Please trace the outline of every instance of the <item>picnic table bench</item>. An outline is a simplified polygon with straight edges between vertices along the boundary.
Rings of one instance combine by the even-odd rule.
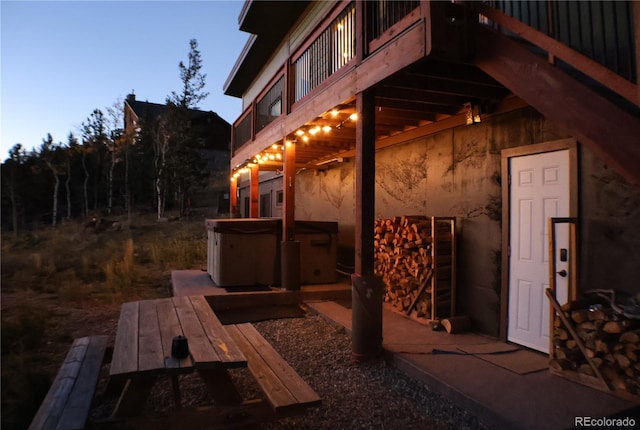
[[[247,357],[249,369],[257,381],[276,415],[280,416],[300,412],[308,407],[320,405],[321,399],[315,392],[275,349],[260,334],[251,323],[247,323],[231,325],[225,326],[227,331],[243,353]]]
[[[30,425],[29,430],[51,429],[68,430],[83,429],[87,421],[102,364],[104,359],[107,341],[107,336],[90,336],[75,339],[59,371],[42,403]]]

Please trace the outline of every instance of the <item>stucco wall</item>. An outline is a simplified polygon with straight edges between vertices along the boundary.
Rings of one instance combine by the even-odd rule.
[[[458,310],[471,316],[476,329],[495,336],[499,334],[501,274],[501,149],[569,137],[532,109],[524,110],[492,118],[478,125],[460,127],[379,151],[376,155],[376,218],[403,215],[456,216],[458,221]],[[610,279],[620,288],[638,290],[637,281],[640,277],[640,190],[624,183],[617,175],[613,174],[586,149],[581,148],[580,191],[582,230],[582,263],[580,268],[581,290],[611,284]],[[339,241],[342,246],[354,246],[354,169],[352,160],[322,172],[303,172],[297,176],[296,219],[338,221],[340,230]]]
[[[581,147],[580,162],[583,172],[581,179],[581,244],[580,285],[582,290],[614,288],[636,294],[640,292],[640,188],[629,184],[589,151]]]
[[[456,216],[458,224],[458,310],[472,317],[475,329],[495,336],[499,334],[500,315],[502,231],[501,218],[501,149],[555,140],[570,137],[532,109],[526,109],[492,118],[476,125],[460,127],[376,152],[376,191],[375,214],[378,218],[402,215]],[[579,291],[597,288],[613,288],[636,293],[640,291],[640,188],[628,184],[583,146],[579,144],[579,212],[580,222]],[[302,220],[338,221],[339,226],[339,258],[353,258],[355,220],[354,164],[352,159],[323,171],[302,171],[296,177],[296,218]],[[282,188],[281,177],[261,184],[260,194]],[[248,195],[248,188],[241,188],[241,196]],[[281,212],[274,211],[273,216],[281,216]]]

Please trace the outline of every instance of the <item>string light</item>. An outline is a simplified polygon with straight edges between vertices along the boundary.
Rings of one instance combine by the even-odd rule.
[[[243,174],[249,172],[251,167],[275,160],[282,161],[283,157],[282,153],[285,149],[285,147],[295,143],[286,139],[280,144],[272,144],[269,148],[262,152],[257,154],[251,159],[247,159],[243,164],[236,167],[231,177],[231,181],[236,180]],[[329,133],[334,127],[327,125],[322,126],[316,125],[312,127],[305,125],[295,131],[295,135],[301,138],[302,141],[306,143],[310,141],[310,136],[314,136],[320,132]],[[336,129],[342,129],[347,121],[356,122],[359,115],[355,112],[335,126]],[[332,117],[337,117],[340,113],[339,108],[334,108],[329,112]],[[346,106],[339,105],[345,108]]]

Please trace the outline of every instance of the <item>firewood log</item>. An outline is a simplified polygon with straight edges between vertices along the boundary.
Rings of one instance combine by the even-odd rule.
[[[469,330],[471,327],[471,321],[469,317],[465,316],[457,316],[444,319],[441,322],[442,325],[449,334],[453,334],[462,333]]]

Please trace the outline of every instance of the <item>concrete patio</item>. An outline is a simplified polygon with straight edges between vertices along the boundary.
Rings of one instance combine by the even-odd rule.
[[[430,326],[419,323],[384,306],[383,311],[383,344],[385,359],[402,371],[425,384],[429,388],[469,411],[485,423],[498,429],[565,429],[575,427],[575,417],[634,417],[636,425],[640,422],[640,405],[605,392],[553,375],[543,367],[547,357],[542,354],[517,347],[487,336],[470,333],[451,335],[443,331],[433,331]],[[340,304],[350,299],[350,285],[346,282],[327,285],[303,286],[299,292],[272,291],[228,293],[224,288],[215,287],[205,271],[176,271],[172,273],[173,295],[205,295],[214,309],[228,309],[239,308],[252,303],[257,306],[284,305],[303,302],[309,311],[317,313],[333,323],[351,330],[351,309]],[[483,349],[504,352],[499,359],[507,361],[517,353],[525,357],[524,363],[543,365],[519,371],[492,362],[491,353],[483,353]]]

